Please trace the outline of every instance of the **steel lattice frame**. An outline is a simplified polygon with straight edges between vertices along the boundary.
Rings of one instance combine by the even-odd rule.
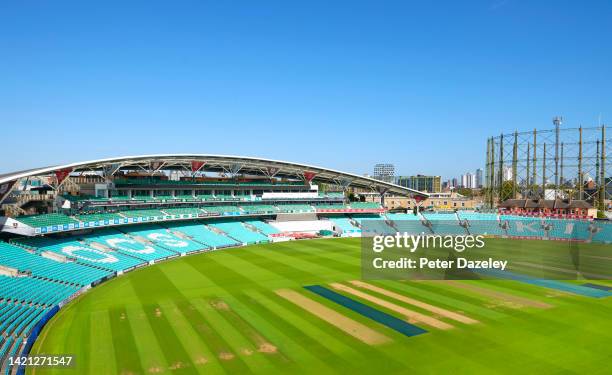
[[[612,152],[612,134],[609,126],[565,128],[558,126],[552,129],[509,133],[487,139],[485,182],[487,198],[487,203],[492,207],[498,202],[511,198],[551,198],[549,194],[545,195],[545,190],[550,191],[557,197],[587,200],[598,206],[603,206],[604,201],[612,199],[612,163],[610,159]]]

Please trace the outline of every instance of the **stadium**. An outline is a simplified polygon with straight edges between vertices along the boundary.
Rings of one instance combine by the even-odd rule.
[[[187,154],[120,157],[34,169],[0,175],[0,332],[0,360],[3,374],[35,374],[270,373],[372,373],[376,372],[405,373],[514,373],[526,371],[541,373],[605,372],[609,365],[609,318],[612,307],[612,283],[609,279],[612,224],[589,217],[524,217],[492,211],[420,212],[388,212],[382,204],[359,201],[357,191],[377,192],[383,202],[386,194],[403,195],[419,201],[429,194],[379,180],[317,166],[251,157]],[[478,235],[486,238],[488,251],[502,253],[517,247],[526,252],[546,251],[571,253],[590,266],[588,273],[584,268],[567,269],[552,261],[538,266],[538,271],[569,273],[562,281],[536,274],[499,273],[482,280],[382,280],[362,278],[362,237],[371,232],[390,234],[409,231],[423,235]],[[22,356],[70,354],[74,363],[48,367],[31,367],[14,360]]]

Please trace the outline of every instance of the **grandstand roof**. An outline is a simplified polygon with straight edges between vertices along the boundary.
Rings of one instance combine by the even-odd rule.
[[[28,177],[50,175],[56,172],[68,170],[75,172],[85,172],[110,170],[127,170],[138,168],[145,170],[150,170],[154,164],[157,170],[175,170],[192,171],[192,162],[204,162],[203,171],[230,173],[241,173],[271,177],[280,177],[306,179],[305,175],[314,174],[313,181],[384,191],[401,195],[407,195],[427,197],[429,195],[423,192],[367,177],[322,167],[285,161],[240,156],[226,155],[194,154],[159,154],[154,155],[129,156],[103,159],[19,171],[0,175],[0,185],[9,182]]]

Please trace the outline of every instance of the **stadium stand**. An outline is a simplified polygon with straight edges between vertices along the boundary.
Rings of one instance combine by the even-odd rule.
[[[147,202],[156,202],[157,200],[155,197],[148,194],[136,194],[132,196],[132,200],[142,201]]]
[[[175,216],[192,215],[199,216],[197,215],[201,215],[205,212],[197,208],[193,207],[187,207],[185,208],[165,208],[161,211],[166,214]]]
[[[379,209],[381,208],[380,204],[373,202],[350,202],[350,207],[354,209]]]
[[[359,224],[360,224],[365,220],[385,220],[385,218],[383,216],[375,214],[366,214],[364,215],[353,215],[352,218],[355,221]]]
[[[391,234],[397,232],[397,229],[387,224],[385,217],[377,214],[368,214],[364,215],[353,215],[352,219],[358,224],[362,231],[364,230],[363,226],[363,222],[368,221],[370,231],[374,233],[381,234]]]
[[[544,225],[548,228],[547,233],[547,238],[558,239],[574,239],[575,227],[576,222],[573,220],[565,220],[549,218],[544,218]]]
[[[507,235],[506,231],[502,228],[501,223],[497,220],[483,220],[473,219],[468,221],[468,229],[469,233],[474,235],[497,236],[505,236]]]
[[[86,236],[84,238],[88,245],[94,248],[101,249],[107,248],[125,255],[147,261],[151,261],[166,258],[178,254],[148,243],[144,243],[136,240],[115,229],[106,228]]]
[[[312,206],[305,204],[278,204],[277,207],[280,212],[293,213],[301,213],[314,212],[314,208]]]
[[[405,214],[407,213],[387,213],[386,215],[389,220],[421,220],[421,218],[419,215],[415,215],[411,213]]]
[[[237,240],[238,241],[247,244],[251,244],[264,242],[268,242],[268,237],[258,232],[256,232],[246,228],[242,222],[236,221],[226,221],[222,222],[217,222],[213,224],[209,224],[211,227],[216,228],[224,232],[227,236]]]
[[[258,205],[241,205],[240,207],[244,213],[249,214],[266,214],[275,213],[278,211],[277,208],[272,205],[268,205],[260,204]]]
[[[68,216],[61,214],[52,214],[45,214],[37,215],[21,216],[17,219],[24,224],[37,228],[40,227],[46,227],[59,225],[78,224],[78,221]]]
[[[456,213],[439,213],[427,212],[423,212],[422,215],[425,219],[432,221],[434,220],[439,221],[450,221],[454,222],[458,221],[458,218]]]
[[[38,253],[48,251],[64,257],[76,259],[77,263],[89,265],[99,268],[114,271],[121,271],[135,267],[143,263],[141,260],[112,251],[105,251],[97,249],[79,241],[73,237],[65,239],[54,239],[46,237],[37,237],[33,238],[19,239],[20,243],[35,249]]]
[[[211,200],[215,200],[215,198],[212,192],[208,192],[196,191],[196,195],[195,198],[202,201]]]
[[[73,295],[78,289],[74,286],[46,281],[29,277],[11,277],[0,275],[0,364],[9,355],[14,356],[23,343],[23,339],[27,336],[33,327],[51,307]],[[10,374],[10,367],[5,367],[5,374]]]
[[[319,203],[314,205],[315,209],[336,210],[340,210],[350,208],[346,205],[341,203],[333,203],[329,204]]]
[[[193,195],[189,194],[178,194],[174,196],[174,199],[180,201],[195,201],[196,199]]]
[[[108,199],[109,198],[102,197],[98,197],[91,195],[81,195],[63,194],[62,197],[71,202],[93,201],[107,201]]]
[[[52,306],[65,299],[75,293],[77,289],[76,287],[64,284],[50,282],[30,277],[11,277],[0,275],[0,294],[4,302],[9,302],[34,305],[39,306]]]
[[[31,276],[45,280],[52,280],[82,286],[88,285],[109,275],[108,271],[98,269],[89,267],[73,262],[59,262],[27,251],[27,250],[11,244],[0,242],[0,264],[9,267],[14,268],[22,272],[31,272]]]
[[[432,213],[424,212],[423,216],[431,225],[431,229],[434,234],[447,235],[463,235],[467,234],[465,228],[461,226],[457,217],[456,213]]]
[[[244,220],[244,224],[251,225],[264,234],[268,236],[280,233],[277,229],[265,222],[260,220],[256,220],[252,219],[253,220]]]
[[[158,210],[131,210],[127,211],[122,211],[121,214],[122,215],[129,218],[156,218],[165,216],[165,215],[162,211]]]
[[[507,232],[509,236],[518,237],[525,237],[544,238],[546,235],[544,228],[542,219],[538,218],[521,217],[509,215],[501,215],[500,219],[502,223],[506,223],[507,227]]]
[[[586,241],[591,239],[591,234],[590,229],[591,225],[591,221],[587,220],[573,220],[574,225],[574,229],[572,235],[572,239],[582,241]]]
[[[113,222],[115,219],[123,221],[124,217],[117,213],[95,213],[93,214],[87,214],[83,215],[75,216],[76,219],[81,222],[91,222],[104,221]]]
[[[599,229],[593,236],[593,241],[605,243],[612,243],[612,222],[608,221],[607,222],[599,221],[594,225]]]
[[[343,233],[357,233],[361,232],[361,230],[353,224],[351,219],[347,217],[330,217],[329,220],[330,220],[334,223],[335,227]]]
[[[144,224],[122,229],[138,242],[139,237],[148,241],[153,248],[155,248],[161,257],[166,257],[171,256],[177,253],[188,253],[200,251],[206,248],[202,246],[202,245],[187,238],[180,237],[167,228],[154,224]]]
[[[206,225],[201,222],[194,222],[191,221],[187,222],[180,222],[166,223],[165,226],[170,229],[183,234],[195,241],[210,248],[220,248],[240,245],[237,241],[226,236],[211,230]]]
[[[220,215],[239,215],[242,213],[241,212],[238,206],[205,206],[200,208],[208,213],[217,213]]]
[[[154,197],[158,200],[163,201],[171,201],[175,200],[175,197],[171,195],[157,195]]]
[[[132,199],[130,196],[126,195],[114,195],[116,196],[111,196],[111,201],[119,201],[119,202],[123,201],[127,201]]]
[[[498,215],[494,213],[484,213],[472,211],[458,211],[457,214],[459,218],[459,219],[463,220],[467,219],[468,220],[493,220],[498,221]]]

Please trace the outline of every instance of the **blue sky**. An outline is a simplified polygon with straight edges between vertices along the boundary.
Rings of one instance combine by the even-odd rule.
[[[566,126],[596,125],[600,114],[604,122],[611,122],[612,62],[612,1],[482,1],[414,2],[352,1],[256,2],[218,1],[69,2],[59,1],[0,2],[0,173],[44,165],[131,154],[185,152],[231,154],[266,157],[316,164],[359,173],[370,173],[375,162],[393,162],[399,174],[441,174],[445,179],[483,165],[486,136],[502,132],[550,127],[553,115],[564,115]]]

